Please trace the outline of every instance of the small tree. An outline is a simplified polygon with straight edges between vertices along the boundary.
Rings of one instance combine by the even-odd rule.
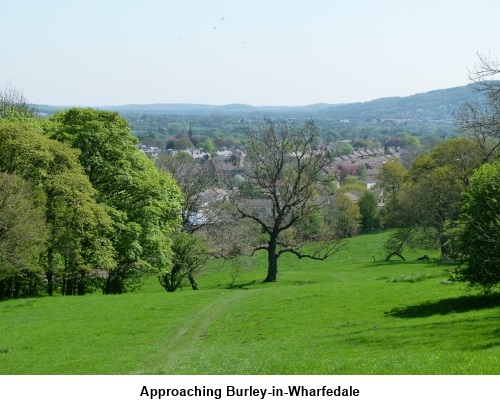
[[[361,215],[361,226],[363,231],[367,232],[371,231],[380,227],[380,219],[378,213],[378,200],[377,196],[374,191],[369,190],[365,190],[358,201],[359,211]]]
[[[241,218],[247,218],[259,224],[268,242],[256,248],[266,250],[268,258],[268,270],[265,282],[277,282],[278,260],[283,253],[291,253],[300,258],[308,258],[316,260],[324,260],[343,247],[342,237],[330,229],[317,238],[318,243],[308,246],[313,250],[308,250],[305,243],[311,240],[285,238],[285,232],[298,225],[301,220],[313,216],[328,203],[328,198],[320,198],[317,192],[317,186],[323,179],[322,171],[329,163],[329,159],[316,146],[319,140],[318,130],[312,121],[307,121],[303,127],[298,128],[286,124],[269,121],[255,129],[248,129],[247,155],[245,161],[245,172],[249,180],[264,197],[259,208],[252,200],[240,198],[236,199],[236,208]]]
[[[178,232],[173,239],[172,252],[173,250],[172,267],[169,271],[163,272],[158,278],[161,284],[167,292],[173,292],[178,289],[186,278],[190,279],[191,286],[195,289],[194,275],[203,268],[208,258],[206,244],[200,237],[184,232]]]
[[[327,217],[330,223],[329,225],[335,232],[343,237],[352,237],[358,234],[361,216],[359,206],[355,203],[345,193],[339,193],[334,196],[331,206],[326,207]]]
[[[216,188],[221,182],[221,175],[217,170],[211,159],[202,159],[197,161],[187,153],[181,152],[172,156],[162,155],[157,158],[155,163],[160,170],[170,173],[180,187],[182,194],[181,228],[176,236],[172,249],[174,268],[170,271],[163,272],[160,281],[167,291],[172,292],[179,286],[185,278],[189,279],[191,286],[195,291],[199,289],[195,278],[202,271],[207,259],[208,250],[206,233],[202,231],[207,227],[220,223],[226,216],[225,209],[227,204],[224,195],[216,195]],[[194,250],[185,251],[184,244],[191,240],[198,248]],[[202,243],[206,246],[201,249]],[[198,258],[193,257],[198,254]]]
[[[12,84],[8,83],[4,89],[0,90],[0,119],[19,120],[26,120],[34,118],[36,114],[36,110],[29,103],[21,91],[15,88]]]
[[[390,173],[396,173],[400,171],[382,171],[382,183],[387,194],[385,201],[386,205],[383,218],[385,223],[398,229],[390,240],[390,252],[399,251],[405,246],[432,248],[439,248],[441,252],[441,259],[445,260],[454,254],[453,249],[455,230],[460,213],[462,202],[462,193],[466,187],[473,170],[481,164],[483,157],[476,142],[463,138],[456,138],[447,141],[437,146],[427,155],[419,155],[405,177],[402,172],[397,176],[389,176]],[[398,177],[404,182],[397,181]]]

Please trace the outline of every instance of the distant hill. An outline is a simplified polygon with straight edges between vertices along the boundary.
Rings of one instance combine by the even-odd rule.
[[[483,96],[478,92],[474,92],[469,85],[432,91],[404,97],[390,97],[377,99],[366,102],[342,104],[326,104],[322,103],[304,106],[289,107],[281,106],[254,106],[243,104],[232,104],[219,106],[204,104],[135,104],[99,107],[99,108],[124,113],[129,113],[191,115],[207,115],[211,114],[228,115],[279,115],[283,117],[307,115],[311,117],[318,116],[324,118],[354,120],[395,120],[399,119],[452,121],[453,113],[457,111],[462,104],[467,101],[481,102]],[[50,114],[63,107],[44,106],[36,106],[43,113]]]
[[[436,90],[405,97],[394,97],[382,98],[367,102],[361,103],[357,103],[334,106],[324,112],[340,119],[401,119],[424,120],[434,119],[439,120],[452,120],[454,114],[460,107],[464,103],[468,101],[477,102],[481,102],[484,96],[478,92],[474,91],[468,86],[463,86],[446,89]]]
[[[245,104],[231,104],[218,106],[205,104],[159,104],[135,104],[116,106],[111,106],[101,107],[104,109],[122,112],[140,112],[149,113],[172,114],[219,114],[272,113],[289,113],[300,112],[298,113],[323,111],[334,106],[333,104],[316,104],[304,106],[296,106],[292,107],[284,106],[253,106]]]

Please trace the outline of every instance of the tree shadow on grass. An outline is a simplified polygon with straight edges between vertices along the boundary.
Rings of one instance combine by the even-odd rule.
[[[416,260],[405,260],[407,261],[399,260],[379,260],[368,262],[365,265],[366,268],[373,267],[402,266],[411,266],[418,265],[424,267],[437,267],[454,266],[454,264],[449,262],[444,263],[440,263],[438,260],[434,259],[424,261]]]
[[[228,285],[227,289],[247,289],[245,288],[254,285],[258,283],[257,280],[253,280],[253,281],[238,284],[234,283]]]
[[[494,293],[496,294],[483,295],[465,296],[453,298],[448,298],[433,302],[426,302],[421,304],[408,306],[400,308],[395,308],[390,311],[386,312],[386,316],[391,316],[401,318],[417,318],[426,317],[434,315],[445,315],[453,313],[461,313],[476,310],[498,307],[500,307],[500,293]]]

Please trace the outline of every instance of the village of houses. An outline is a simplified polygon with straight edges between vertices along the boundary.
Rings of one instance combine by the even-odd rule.
[[[377,147],[371,148],[356,149],[351,155],[333,157],[329,165],[324,168],[325,175],[331,176],[337,179],[339,186],[345,177],[351,175],[355,175],[360,165],[364,165],[366,169],[366,188],[374,191],[378,196],[379,206],[383,206],[383,199],[380,190],[376,189],[377,177],[381,166],[390,159],[399,159],[401,154],[401,149],[388,147],[383,148]],[[209,156],[207,153],[200,149],[193,148],[181,151],[172,150],[172,149],[163,150],[158,147],[153,147],[142,144],[137,146],[142,152],[152,159],[163,153],[169,155],[183,152],[188,154],[196,160],[209,158],[212,159],[217,169],[227,178],[233,178],[238,175],[244,176],[245,155],[243,150],[237,149],[232,150],[224,148],[213,153]],[[269,202],[261,199],[255,199],[252,203],[253,208],[258,211],[264,212],[270,210]],[[216,199],[223,199],[229,194],[227,190],[221,189],[215,189],[211,190],[206,190],[206,195]],[[353,202],[357,202],[363,191],[351,190],[345,193]],[[324,148],[326,154],[328,147]]]

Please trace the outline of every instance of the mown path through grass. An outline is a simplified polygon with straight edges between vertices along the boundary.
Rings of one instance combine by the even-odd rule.
[[[226,292],[194,313],[190,314],[181,325],[177,326],[174,335],[170,336],[165,344],[164,348],[159,348],[159,352],[150,360],[154,368],[151,370],[146,369],[138,374],[165,374],[168,368],[168,374],[174,374],[181,363],[191,356],[193,352],[197,350],[198,343],[209,334],[210,327],[223,312],[227,312],[244,297],[236,292]],[[165,364],[165,367],[158,368],[159,363]]]

